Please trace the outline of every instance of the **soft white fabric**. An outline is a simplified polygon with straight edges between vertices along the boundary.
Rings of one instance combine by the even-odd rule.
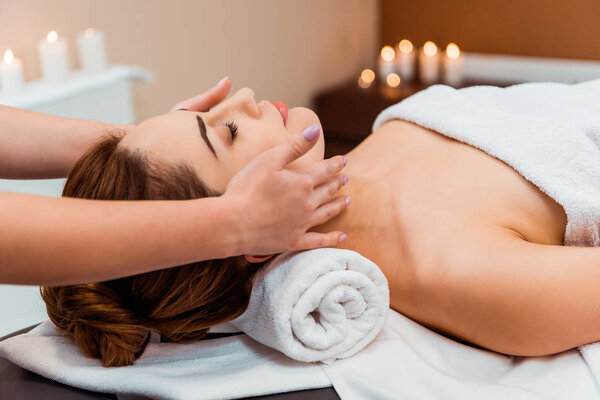
[[[114,368],[104,368],[98,360],[87,357],[75,346],[71,338],[60,332],[49,320],[28,333],[4,340],[0,344],[0,355],[26,369],[61,383],[93,391],[115,393],[121,395],[142,395],[153,399],[186,400],[232,399],[244,397],[331,386],[329,379],[318,364],[295,361],[275,350],[261,344],[244,334],[223,338],[207,340],[186,344],[151,342],[142,356],[133,366]]]
[[[213,328],[210,332],[231,332],[236,325],[248,334],[187,344],[159,343],[154,336],[142,356],[133,366],[117,368],[103,368],[98,360],[87,357],[76,347],[71,338],[60,332],[48,321],[28,333],[0,342],[0,355],[22,367],[59,382],[89,390],[164,399],[226,399],[332,386],[319,364],[302,362],[296,360],[329,362],[337,358],[349,357],[362,349],[381,331],[389,310],[389,292],[386,278],[374,263],[352,251],[335,249],[320,249],[281,255],[255,274],[249,306],[244,314],[234,321]]]
[[[373,340],[384,324],[389,308],[389,292],[387,280],[377,265],[354,251],[325,248],[310,251],[282,254],[258,272],[254,280],[249,304],[245,312],[231,323],[254,339],[285,354],[291,358],[301,361],[330,363],[336,359],[352,356]]]
[[[480,149],[505,162],[562,206],[565,210],[568,220],[563,243],[568,246],[599,246],[600,202],[600,79],[571,85],[556,83],[526,83],[505,88],[478,86],[456,90],[448,86],[436,85],[384,110],[375,120],[373,130],[377,129],[385,122],[395,118],[409,121]],[[579,348],[600,382],[600,350],[598,342]]]
[[[384,122],[395,118],[409,121],[475,147],[505,162],[565,208],[568,221],[566,228],[564,244],[570,246],[599,246],[600,194],[600,79],[572,85],[556,83],[527,83],[504,88],[481,86],[458,89],[443,85],[434,85],[381,112],[374,122],[373,131],[377,130]]]
[[[520,399],[557,400],[569,399],[588,400],[600,398],[600,392],[590,370],[580,353],[575,349],[551,356],[539,357],[511,357],[461,344],[436,333],[403,316],[391,309],[385,326],[373,342],[352,357],[322,366],[329,377],[337,393],[342,400],[396,400],[400,399],[449,400],[481,399],[492,400]]]

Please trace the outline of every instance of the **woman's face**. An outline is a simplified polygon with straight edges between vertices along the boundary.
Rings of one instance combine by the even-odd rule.
[[[268,101],[255,102],[253,90],[243,88],[227,99],[207,112],[196,112],[181,110],[151,118],[138,125],[123,138],[119,145],[149,153],[153,159],[176,163],[184,162],[192,167],[208,187],[219,192],[224,192],[228,182],[235,174],[259,154],[287,140],[290,135],[301,131],[309,125],[315,123],[320,124],[318,117],[310,109],[299,107],[290,109],[286,123],[277,107]],[[290,164],[291,168],[324,159],[324,140],[321,132],[318,142],[307,154]],[[237,126],[237,132],[232,132]]]

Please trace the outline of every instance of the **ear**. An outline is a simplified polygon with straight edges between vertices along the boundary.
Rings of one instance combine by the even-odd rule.
[[[245,258],[248,262],[253,263],[259,263],[264,262],[268,260],[273,257],[273,254],[269,255],[244,255]]]

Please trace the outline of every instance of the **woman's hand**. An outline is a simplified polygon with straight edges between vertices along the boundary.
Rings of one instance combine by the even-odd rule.
[[[230,78],[226,77],[220,80],[217,85],[194,97],[181,101],[174,105],[170,111],[175,111],[180,109],[184,109],[197,112],[205,112],[218,104],[225,99],[231,88],[231,83]]]
[[[241,237],[241,248],[237,250],[237,254],[261,255],[331,246],[336,245],[347,237],[342,232],[336,231],[327,233],[307,232],[312,227],[323,224],[341,212],[350,200],[345,196],[334,197],[339,188],[344,185],[344,177],[340,172],[346,164],[346,158],[339,156],[321,161],[302,169],[290,169],[285,166],[303,155],[316,144],[319,131],[318,125],[312,125],[302,132],[295,134],[287,141],[263,153],[244,168],[230,181],[222,198],[227,199],[234,204],[232,211],[236,218],[235,225]]]

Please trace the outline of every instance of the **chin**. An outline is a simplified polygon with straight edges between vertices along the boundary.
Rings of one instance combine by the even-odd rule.
[[[320,128],[321,132],[316,144],[309,150],[310,151],[289,165],[296,166],[303,165],[307,163],[323,160],[324,156],[324,150],[325,144],[322,126],[316,113],[308,108],[302,107],[294,107],[289,110],[288,115],[288,119],[286,125],[286,129],[291,133],[300,132],[311,124],[317,124]]]

